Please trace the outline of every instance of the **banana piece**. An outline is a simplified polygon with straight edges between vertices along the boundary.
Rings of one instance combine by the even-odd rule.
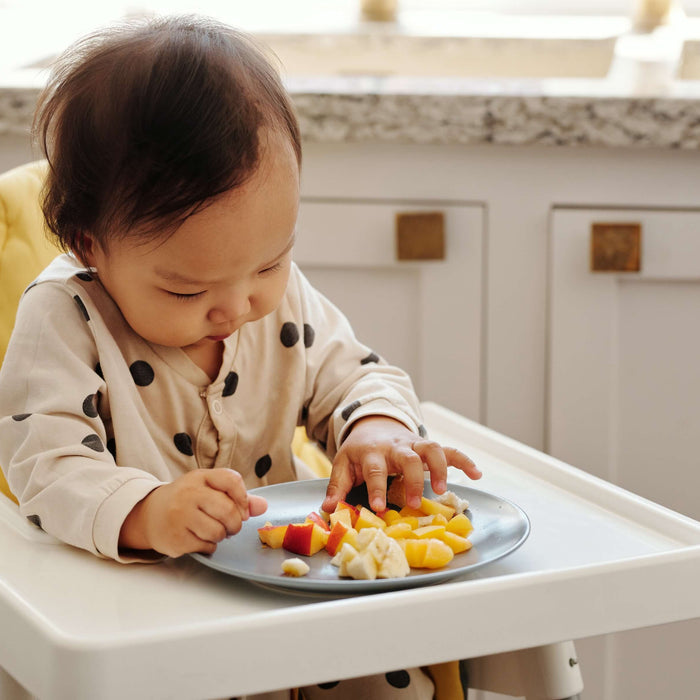
[[[306,562],[298,558],[290,558],[282,561],[281,567],[284,574],[293,577],[300,577],[306,575],[310,570],[310,568]]]
[[[350,576],[347,572],[347,563],[359,554],[353,546],[348,543],[344,543],[331,560],[331,564],[339,568],[339,576]]]
[[[466,500],[459,497],[453,492],[448,490],[443,494],[434,496],[431,500],[433,500],[444,505],[450,506],[454,509],[456,514],[461,513],[467,510],[469,506],[469,502]]]
[[[346,566],[347,575],[353,579],[372,580],[377,578],[378,569],[376,561],[369,551],[360,552],[349,561]]]
[[[375,528],[365,528],[358,534],[357,549],[348,543],[345,543],[330,562],[339,568],[339,575],[356,579],[371,580],[378,578],[385,578],[404,577],[411,571],[403,550],[397,541],[387,536],[382,530]]]

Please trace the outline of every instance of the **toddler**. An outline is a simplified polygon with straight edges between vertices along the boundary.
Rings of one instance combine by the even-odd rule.
[[[334,461],[323,508],[330,511],[352,486],[365,480],[373,509],[384,509],[387,474],[403,473],[409,506],[418,504],[426,469],[435,492],[444,492],[448,464],[477,479],[481,473],[463,453],[427,440],[410,379],[356,340],[344,316],[308,283],[292,260],[299,195],[301,143],[293,108],[275,70],[248,37],[212,20],[188,16],[134,23],[86,37],[58,60],[38,105],[35,128],[50,166],[42,205],[48,226],[65,250],[24,293],[0,376],[0,459],[25,517],[67,543],[121,562],[143,561],[193,552],[213,552],[220,541],[237,533],[247,518],[264,513],[267,502],[246,489],[302,478],[290,449],[295,426],[302,425]],[[305,689],[306,697],[432,697],[432,682],[417,669]]]

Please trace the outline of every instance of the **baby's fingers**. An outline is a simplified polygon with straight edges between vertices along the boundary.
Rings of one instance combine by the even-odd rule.
[[[206,482],[209,487],[226,494],[238,509],[243,520],[247,519],[249,515],[249,498],[241,475],[233,469],[212,469],[207,472]]]
[[[391,456],[392,473],[399,473],[403,475],[403,481],[405,490],[406,504],[411,507],[417,508],[420,506],[424,483],[424,461],[421,455],[414,447],[405,446],[393,449]]]
[[[354,485],[354,475],[350,461],[344,452],[339,452],[334,461],[325,498],[321,507],[327,513],[333,512],[338,502],[344,499],[349,491]]]
[[[473,461],[462,452],[452,447],[444,447],[443,449],[448,465],[456,467],[466,474],[470,478],[476,480],[482,477],[482,473]]]
[[[431,484],[434,492],[440,494],[446,490],[448,461],[443,447],[436,442],[428,440],[418,440],[413,443],[413,449],[418,455],[427,468],[430,474]],[[422,486],[423,473],[421,474],[421,490]],[[408,487],[407,489],[407,499],[408,497]]]
[[[267,501],[262,497],[250,494],[248,494],[248,504],[249,516],[254,517],[263,514],[267,509]]]
[[[370,452],[362,457],[362,473],[366,486],[369,504],[372,510],[380,512],[386,509],[386,496],[388,469],[386,461],[383,455],[378,452]]]
[[[200,528],[191,527],[192,531],[203,539],[213,542],[217,542],[240,531],[244,519],[238,505],[225,493],[211,488],[201,500],[198,509],[199,513],[207,516],[213,522],[203,521],[199,522],[207,522],[210,529],[208,534]],[[214,523],[219,526],[216,530]]]

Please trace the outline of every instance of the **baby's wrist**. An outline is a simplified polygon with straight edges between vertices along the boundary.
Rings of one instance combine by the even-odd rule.
[[[147,496],[136,504],[129,513],[124,521],[120,530],[119,541],[119,545],[120,549],[130,549],[143,550],[154,549],[150,540],[147,534],[148,530],[147,523],[147,502],[156,490],[150,492]]]

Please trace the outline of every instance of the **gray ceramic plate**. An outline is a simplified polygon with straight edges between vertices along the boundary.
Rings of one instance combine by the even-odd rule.
[[[470,537],[473,547],[467,552],[459,554],[444,568],[433,571],[413,569],[406,578],[358,580],[340,578],[336,567],[330,564],[331,557],[323,550],[312,557],[304,558],[311,568],[305,577],[289,577],[281,574],[281,564],[284,559],[296,556],[284,550],[263,548],[256,531],[268,521],[275,525],[302,522],[310,512],[318,510],[324,498],[328,479],[316,479],[261,487],[250,491],[267,499],[269,508],[265,514],[248,520],[238,534],[220,543],[214,555],[192,554],[196,560],[207,566],[234,576],[270,586],[301,591],[327,594],[340,593],[346,594],[375,592],[428,585],[464,574],[495,561],[516,550],[527,538],[530,528],[529,520],[523,510],[511,502],[491,494],[472,488],[449,483],[447,488],[470,503],[467,513],[475,527]],[[353,497],[351,493],[346,500],[355,503],[363,502],[362,495]],[[429,498],[434,495],[427,480],[423,494]]]

